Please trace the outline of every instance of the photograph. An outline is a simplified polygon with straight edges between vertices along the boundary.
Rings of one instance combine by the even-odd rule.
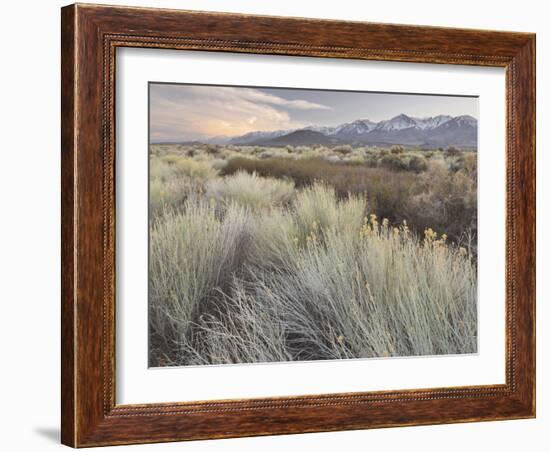
[[[193,85],[150,82],[149,87],[149,367],[214,365],[469,354],[477,353],[477,167],[478,97],[468,96],[258,87]]]

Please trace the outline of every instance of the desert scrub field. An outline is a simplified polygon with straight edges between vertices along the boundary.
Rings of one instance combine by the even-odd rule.
[[[152,145],[150,159],[150,299],[149,304],[150,366],[241,363],[471,353],[477,350],[475,226],[476,222],[476,153],[467,151],[338,146],[334,148],[310,147],[271,148],[205,145]]]

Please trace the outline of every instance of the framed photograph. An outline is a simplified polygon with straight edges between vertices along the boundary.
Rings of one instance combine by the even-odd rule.
[[[535,38],[534,34],[75,4],[62,8],[62,443],[78,447],[525,418],[535,417]]]

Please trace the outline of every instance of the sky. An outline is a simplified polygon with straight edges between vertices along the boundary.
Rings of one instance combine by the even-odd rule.
[[[411,94],[405,94],[278,88],[169,84],[151,83],[149,87],[150,93],[150,142],[172,142],[198,140],[224,136],[239,136],[252,131],[270,131],[301,128],[311,125],[333,126],[359,119],[368,119],[374,121],[386,120],[403,113],[410,116],[422,118],[442,114],[453,116],[468,115],[478,118],[478,103],[476,97]]]

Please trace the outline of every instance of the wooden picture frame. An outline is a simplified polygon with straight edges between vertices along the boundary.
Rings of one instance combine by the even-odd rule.
[[[367,23],[75,4],[62,8],[62,368],[62,443],[77,447],[359,429],[398,426],[528,418],[535,417],[535,34]],[[115,51],[119,46],[301,56],[503,67],[506,71],[506,383],[501,385],[461,387],[200,402],[181,402],[141,405],[116,405],[115,400],[115,104]]]

